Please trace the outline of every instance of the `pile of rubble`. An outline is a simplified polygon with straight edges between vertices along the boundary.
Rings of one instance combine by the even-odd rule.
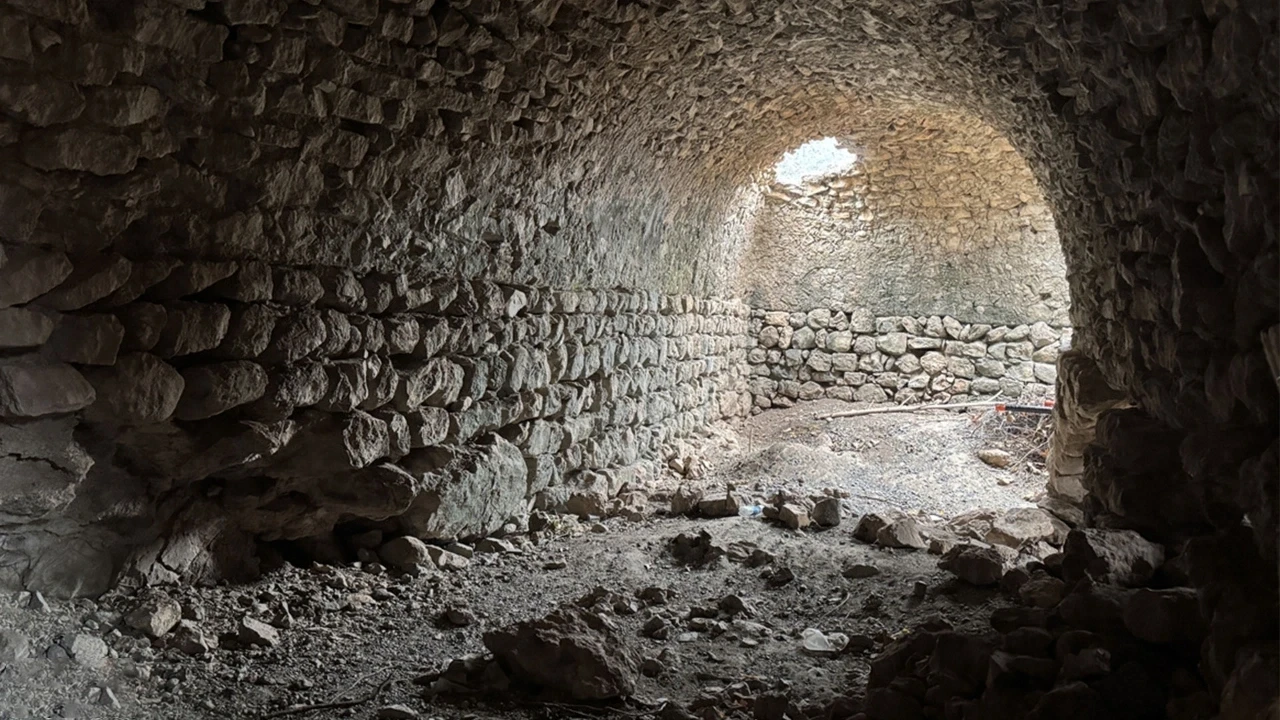
[[[1020,605],[998,609],[991,615],[992,632],[984,635],[962,634],[942,626],[926,627],[896,641],[873,661],[864,708],[856,720],[909,720],[935,718],[970,720],[1037,720],[1159,718],[1195,720],[1268,717],[1267,697],[1233,693],[1229,683],[1220,709],[1217,688],[1207,687],[1200,654],[1213,652],[1196,590],[1189,586],[1188,569],[1193,552],[1167,559],[1165,549],[1130,530],[1092,529],[1070,530],[1060,553],[1007,570],[994,546],[956,545],[940,563],[967,583],[997,585]],[[1254,651],[1244,662],[1259,678],[1269,672],[1275,688],[1276,660]],[[1238,638],[1230,646],[1246,651]]]

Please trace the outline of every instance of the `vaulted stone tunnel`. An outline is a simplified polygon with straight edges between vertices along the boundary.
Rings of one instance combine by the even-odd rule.
[[[1212,630],[1204,653],[1207,676],[1221,688],[1255,643],[1274,648],[1277,517],[1277,316],[1277,7],[1264,0],[827,2],[624,0],[2,0],[0,29],[0,584],[65,596],[99,593],[124,576],[162,584],[253,574],[257,542],[321,537],[343,522],[377,522],[428,538],[475,537],[520,520],[529,508],[622,503],[678,441],[750,410],[745,365],[750,310],[736,293],[747,236],[743,189],[785,151],[810,138],[848,133],[887,102],[923,115],[969,114],[1009,140],[1035,176],[1058,228],[1072,299],[1074,381],[1094,384],[1079,392],[1083,482],[1095,522],[1137,528],[1171,544],[1184,543]]]

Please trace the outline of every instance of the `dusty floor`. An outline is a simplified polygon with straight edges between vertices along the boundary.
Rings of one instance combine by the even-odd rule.
[[[667,517],[659,511],[637,522],[617,518],[594,524],[561,517],[547,531],[510,538],[520,553],[476,553],[468,567],[410,577],[353,566],[282,569],[251,585],[185,589],[175,595],[189,621],[210,639],[224,636],[220,646],[193,656],[170,640],[151,642],[121,621],[138,601],[123,591],[97,600],[41,605],[29,598],[0,609],[0,720],[35,718],[376,718],[385,706],[399,703],[424,718],[658,717],[664,698],[687,706],[701,697],[724,718],[743,706],[743,697],[787,685],[814,702],[863,687],[873,653],[893,634],[935,616],[961,629],[980,629],[1000,596],[959,584],[936,567],[937,557],[921,551],[881,549],[852,539],[857,514],[887,507],[946,516],[977,507],[997,509],[1024,504],[1045,482],[1023,462],[1003,471],[987,466],[974,455],[994,437],[962,414],[906,414],[819,421],[812,417],[851,406],[822,402],[758,415],[727,442],[699,482],[712,486],[727,481],[762,499],[780,487],[802,496],[833,487],[846,493],[843,523],[826,531],[792,531],[752,517],[709,520]],[[638,657],[655,659],[629,707],[593,714],[576,707],[514,703],[509,696],[427,698],[413,679],[444,668],[451,659],[481,652],[484,630],[543,615],[602,586],[618,595],[600,606]],[[719,545],[744,554],[757,547],[774,558],[761,567],[726,558],[701,568],[682,565],[667,549],[672,536],[707,530]],[[804,653],[800,634],[809,627],[854,637],[849,650],[831,658]],[[245,647],[233,640],[235,626],[247,615],[280,625],[275,647]],[[715,607],[726,595],[737,595],[751,607],[750,616],[720,617],[718,623],[689,621],[690,608]],[[671,630],[665,639],[650,638],[642,629],[655,615],[665,618]],[[648,587],[674,591],[665,605],[631,599]],[[874,564],[880,574],[850,579],[841,573],[852,564]],[[440,618],[449,609],[472,618],[463,628]],[[791,569],[795,579],[780,586],[767,578],[781,568]],[[280,714],[304,704],[345,704],[351,705]],[[662,510],[661,491],[651,505]]]
[[[990,467],[976,456],[981,448],[1005,449],[1020,459],[1030,450],[1003,429],[1008,417],[977,409],[971,412],[932,411],[880,414],[820,420],[823,415],[867,407],[860,403],[820,400],[753,416],[733,437],[736,447],[708,459],[713,461],[706,476],[714,483],[730,482],[765,496],[778,489],[801,493],[837,488],[851,494],[845,509],[855,515],[892,509],[949,517],[974,508],[1003,509],[1026,504],[1045,487],[1046,476],[1028,469],[1026,459],[1003,471]]]

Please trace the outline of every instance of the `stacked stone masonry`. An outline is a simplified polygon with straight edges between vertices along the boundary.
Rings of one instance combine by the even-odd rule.
[[[788,407],[798,400],[830,398],[848,401],[912,403],[983,399],[1044,399],[1053,395],[1059,351],[1070,342],[1069,329],[1055,328],[1044,322],[1012,327],[963,323],[951,317],[875,317],[869,310],[820,308],[807,312],[753,311],[750,329],[756,341],[746,357],[750,365],[750,387],[756,408]]]
[[[122,473],[143,484],[157,503],[180,497],[235,520],[231,531],[262,541],[322,536],[343,521],[391,519],[401,531],[438,540],[484,536],[524,517],[533,506],[561,509],[591,500],[601,507],[643,478],[643,468],[675,440],[723,418],[742,415],[750,407],[740,369],[745,358],[747,312],[742,304],[649,292],[561,291],[456,279],[414,283],[404,277],[237,262],[187,262],[91,258],[87,267],[61,253],[6,248],[7,307],[0,310],[6,356],[0,361],[0,443],[4,448],[0,513],[23,532],[0,534],[7,551],[3,582],[58,592],[101,591],[124,559],[118,554],[148,537],[131,537],[69,555],[26,526],[74,509]],[[143,552],[140,568],[155,582],[200,573],[201,557],[156,563]],[[69,575],[88,585],[66,587]],[[132,517],[148,528],[155,517]]]

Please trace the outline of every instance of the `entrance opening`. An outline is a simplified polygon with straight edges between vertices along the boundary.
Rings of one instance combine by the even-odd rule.
[[[1000,513],[1044,502],[1058,354],[1071,346],[1065,266],[1051,212],[1026,162],[1000,132],[970,114],[948,109],[880,108],[855,127],[795,146],[756,177],[762,195],[743,257],[741,291],[752,312],[748,373],[754,416],[744,425],[745,449],[721,465],[725,474],[771,493],[831,492],[848,498],[858,510],[911,519],[940,537],[969,532],[975,515],[988,523]],[[965,412],[923,410],[936,405],[960,406]]]

